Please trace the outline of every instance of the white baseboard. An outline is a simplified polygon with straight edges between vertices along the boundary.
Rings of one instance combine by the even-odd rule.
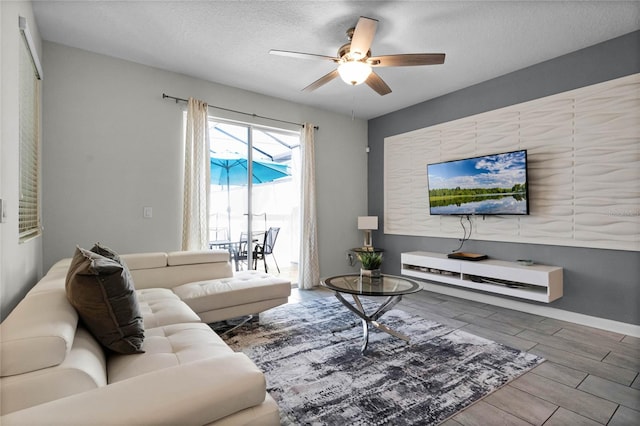
[[[486,294],[468,291],[457,288],[421,281],[423,289],[434,292],[471,300],[538,315],[601,329],[640,338],[640,326],[636,325],[602,318],[587,315],[545,306],[536,305],[513,300]]]

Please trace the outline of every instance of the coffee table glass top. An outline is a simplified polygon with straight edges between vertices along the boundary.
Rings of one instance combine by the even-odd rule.
[[[372,278],[368,276],[361,276],[358,274],[349,274],[330,277],[322,280],[322,284],[329,289],[339,292],[357,295],[372,296],[389,296],[409,294],[421,290],[421,286],[418,282],[403,277],[391,275],[383,275],[378,278]]]

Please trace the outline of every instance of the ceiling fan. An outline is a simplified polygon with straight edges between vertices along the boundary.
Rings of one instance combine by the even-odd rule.
[[[444,63],[445,53],[426,53],[371,56],[370,48],[377,29],[378,20],[361,16],[358,21],[356,26],[347,30],[347,36],[350,41],[339,48],[337,57],[271,49],[269,54],[315,60],[327,60],[336,63],[338,67],[301,90],[310,92],[324,85],[339,76],[348,84],[355,85],[365,83],[382,96],[391,93],[391,88],[371,69],[375,67],[434,65]]]

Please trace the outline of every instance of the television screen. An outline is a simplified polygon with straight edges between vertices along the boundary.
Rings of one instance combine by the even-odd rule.
[[[429,203],[431,215],[529,215],[527,175],[527,150],[520,150],[511,152],[431,164],[427,165]]]

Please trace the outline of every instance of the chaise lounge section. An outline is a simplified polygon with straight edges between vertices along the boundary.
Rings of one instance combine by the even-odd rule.
[[[227,251],[207,251],[160,253],[141,253],[121,256],[129,271],[135,287],[135,293],[144,328],[143,353],[121,354],[106,348],[92,334],[67,297],[65,286],[71,259],[59,260],[30,291],[0,326],[0,361],[1,424],[157,424],[276,425],[280,423],[277,405],[267,393],[264,375],[245,355],[233,352],[206,323],[259,312],[287,302],[292,286],[287,280],[254,271],[241,272],[234,277]]]

